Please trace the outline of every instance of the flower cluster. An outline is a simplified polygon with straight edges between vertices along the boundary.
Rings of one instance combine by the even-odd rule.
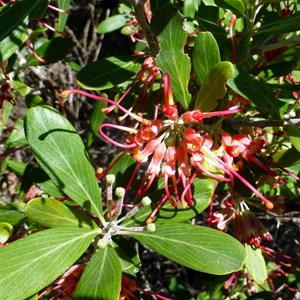
[[[267,209],[273,209],[273,204],[261,194],[258,190],[239,174],[244,161],[254,163],[272,175],[275,173],[259,161],[256,156],[262,149],[266,142],[262,137],[253,138],[246,134],[238,134],[232,135],[225,131],[219,126],[210,126],[205,124],[205,119],[215,117],[219,118],[231,116],[241,111],[241,105],[246,105],[237,101],[238,97],[234,97],[235,105],[229,105],[228,109],[222,111],[204,112],[197,108],[193,110],[184,112],[180,115],[173,98],[169,75],[165,73],[163,77],[164,87],[164,103],[161,107],[160,114],[156,114],[154,119],[149,120],[138,114],[132,112],[132,107],[128,110],[121,106],[120,101],[114,101],[89,94],[83,91],[75,90],[63,91],[65,97],[71,93],[79,93],[100,101],[105,101],[111,104],[109,111],[116,107],[137,121],[136,125],[128,127],[105,123],[100,126],[99,131],[100,135],[113,144],[127,150],[140,166],[147,163],[146,173],[137,191],[138,196],[145,195],[156,178],[163,177],[166,197],[175,208],[180,202],[183,208],[193,204],[192,186],[194,179],[200,176],[230,183],[234,191],[234,179],[237,178],[262,200]],[[114,141],[107,136],[104,131],[106,127],[120,129],[129,133],[124,144]],[[145,61],[145,65],[139,74],[142,78],[147,72],[146,81],[151,81],[159,75],[153,61]]]

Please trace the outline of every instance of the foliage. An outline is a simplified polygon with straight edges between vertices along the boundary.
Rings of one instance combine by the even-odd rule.
[[[162,297],[157,291],[144,290],[137,285],[139,269],[144,266],[142,254],[137,245],[185,267],[214,279],[199,290],[189,291],[185,283],[174,277],[170,279],[168,296],[188,299],[222,299],[233,297],[244,299],[277,297],[283,287],[290,298],[298,292],[299,269],[280,248],[273,249],[272,236],[261,220],[266,219],[271,229],[282,218],[294,216],[298,204],[299,190],[300,133],[299,124],[299,7],[297,1],[186,0],[182,1],[121,1],[109,8],[95,0],[83,7],[87,13],[86,28],[82,31],[76,13],[77,2],[68,0],[57,1],[58,8],[48,1],[17,0],[0,2],[0,63],[1,68],[0,117],[1,148],[0,161],[1,180],[0,207],[0,299],[67,299],[138,299],[143,293]],[[113,46],[107,46],[107,53],[99,51],[100,46],[105,47],[105,38],[114,34],[125,39],[117,48],[121,49],[117,55]],[[130,42],[130,51],[123,49]]]

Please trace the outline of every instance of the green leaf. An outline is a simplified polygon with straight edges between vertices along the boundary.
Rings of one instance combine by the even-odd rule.
[[[217,100],[222,99],[225,95],[227,91],[226,84],[227,80],[234,76],[234,69],[232,63],[228,61],[224,61],[215,65],[210,70],[203,83],[197,95],[195,104],[195,108],[199,108],[203,111],[211,111],[217,106],[218,102]]]
[[[201,32],[197,37],[195,41],[195,45],[193,51],[193,59],[192,61],[193,65],[193,69],[195,73],[197,81],[201,85],[204,81],[209,72],[213,66],[220,62],[221,62],[219,48],[217,43],[213,35],[209,32]]]
[[[141,266],[141,262],[136,248],[134,244],[130,241],[126,239],[122,236],[114,236],[112,245],[118,256],[120,260],[122,268],[122,272],[125,273],[130,276],[134,276],[135,278],[137,271]]]
[[[137,58],[133,59],[132,57],[124,56],[120,56],[118,57],[109,57],[92,63],[88,65],[79,71],[77,79],[78,84],[82,87],[86,89],[93,90],[103,90],[111,88],[132,78],[139,70],[141,66]]]
[[[48,0],[19,0],[11,4],[9,4],[2,9],[0,13],[0,19],[1,21],[0,26],[1,30],[0,37],[0,63],[7,60],[10,56],[14,54],[19,47],[25,42],[28,37],[27,30],[26,26],[29,19],[34,18],[42,17],[47,8]]]
[[[0,207],[0,222],[5,222],[9,223],[14,226],[24,221],[26,218],[24,211],[24,203],[18,205],[14,203],[10,203],[2,207]]]
[[[49,198],[34,198],[28,202],[25,212],[28,218],[33,221],[46,227],[69,227],[67,226],[85,228],[96,229],[97,227],[96,223],[91,219],[86,216],[82,211],[67,206],[63,203],[57,200]]]
[[[103,21],[98,25],[97,29],[97,33],[101,34],[105,34],[116,30],[119,29],[124,26],[128,23],[129,19],[126,15],[122,14],[120,14],[108,18]]]
[[[107,103],[103,101],[95,101],[94,106],[94,107],[90,120],[90,124],[88,133],[87,138],[87,142],[88,148],[93,143],[94,139],[94,137],[98,135],[98,131],[99,127],[103,122],[106,116],[106,114],[101,111],[103,108],[107,107]],[[107,96],[108,95],[104,96],[107,97]]]
[[[153,222],[157,224],[158,223],[177,223],[185,221],[195,217],[207,208],[211,200],[211,198],[215,189],[215,186],[212,180],[206,179],[195,179],[193,184],[194,188],[194,204],[184,209],[179,205],[175,208],[167,201],[160,209]],[[126,219],[121,225],[129,227],[134,226],[138,226],[144,224],[151,213],[153,211],[153,207],[148,206],[140,209],[139,212],[129,219]],[[155,200],[155,192],[154,195],[148,195]]]
[[[300,151],[300,128],[297,126],[293,125],[289,125],[288,128],[288,135],[293,145],[297,150],[299,153]]]
[[[8,299],[15,300],[24,299],[34,294],[50,283],[60,275],[75,262],[84,252],[97,234],[97,231],[93,231],[85,229],[71,228],[54,228],[39,232],[16,241],[4,247],[0,248],[0,287],[0,299]]]
[[[189,105],[191,101],[191,96],[188,91],[188,85],[190,77],[191,65],[189,57],[184,53],[184,49],[187,37],[182,25],[183,17],[172,4],[168,4],[155,14],[152,22],[153,30],[157,37],[160,43],[160,51],[156,58],[157,65],[161,68],[164,73],[168,73],[170,76],[173,94],[176,100],[186,109]]]
[[[155,232],[127,232],[127,234],[134,237],[140,242],[150,248],[164,256],[182,265],[202,272],[218,275],[227,274],[239,270],[242,266],[246,257],[245,249],[239,242],[232,237],[226,234],[210,228],[186,224],[165,224],[163,225],[157,224]]]
[[[267,275],[267,270],[265,262],[261,249],[253,249],[252,245],[245,244],[246,253],[246,257],[245,266],[248,272],[251,276],[254,281],[259,284],[263,284],[267,278],[268,274]]]
[[[2,242],[2,244],[6,243],[10,236],[12,235],[13,231],[13,226],[10,224],[6,222],[0,222],[0,245]]]
[[[295,165],[300,163],[300,153],[296,148],[292,146],[291,148],[279,151],[272,155],[272,158],[274,162],[278,164],[282,167],[287,167]]]
[[[127,153],[112,167],[108,173],[109,174],[114,174],[116,177],[116,184],[121,187],[125,187],[128,182],[128,181],[132,174],[135,166],[136,166],[136,162],[134,158]],[[110,165],[114,163],[115,163],[116,160],[120,158],[120,156],[124,153],[120,153],[120,154],[115,156],[115,157],[110,164]]]
[[[27,144],[24,132],[23,124],[23,120],[22,119],[18,119],[15,124],[14,127],[14,128],[6,142],[6,150],[13,149],[13,148],[23,146]]]
[[[35,157],[38,162],[59,188],[77,203],[92,213],[102,218],[102,210],[100,193],[94,170],[91,164],[82,140],[68,120],[53,108],[46,106],[36,106],[28,110],[25,117],[25,129],[27,140]]]
[[[66,195],[63,191],[59,189],[42,168],[34,167],[30,170],[29,175],[35,183],[37,183],[40,188],[47,194],[54,197],[66,197]]]
[[[184,209],[180,207],[180,204],[175,208],[168,202],[160,209],[154,222],[156,223],[172,223],[176,222],[177,223],[192,219],[193,218],[198,215],[205,210],[208,206],[211,200],[211,198],[215,189],[215,186],[212,180],[206,179],[195,179],[193,184],[194,188],[193,199],[194,197],[194,204]]]
[[[243,1],[241,0],[214,0],[218,7],[223,7],[221,8],[229,9],[233,12],[239,16],[243,16],[245,11],[245,6]]]
[[[71,38],[56,37],[48,41],[43,43],[36,51],[37,55],[39,56],[45,60],[47,65],[52,64],[56,62],[65,58],[65,57],[70,51],[73,45],[73,42]],[[26,66],[34,66],[45,65],[40,62],[32,53],[28,58],[26,64]]]
[[[119,297],[121,286],[121,280],[122,270],[120,260],[114,249],[108,246],[103,249],[99,249],[89,263],[86,268],[79,281],[76,291],[74,299],[80,300],[93,299],[114,300],[119,299]]]
[[[264,24],[258,28],[258,30],[255,34],[255,35],[259,35],[263,34],[265,35],[278,34],[288,33],[300,30],[300,11],[298,11],[289,16],[279,18],[275,21]]]
[[[254,78],[247,72],[236,68],[235,71],[234,77],[227,81],[227,85],[234,91],[243,97],[255,104],[259,111],[266,115],[271,115],[274,119],[280,118],[278,103],[278,99],[274,95],[274,94],[262,80],[257,80]]]
[[[58,19],[58,23],[55,24],[55,29],[61,32],[63,32],[68,19],[69,14],[67,13],[59,12]],[[70,4],[71,0],[58,0],[58,6],[60,9],[69,10],[70,8]]]

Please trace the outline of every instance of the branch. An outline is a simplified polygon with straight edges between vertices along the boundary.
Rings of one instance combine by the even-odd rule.
[[[145,36],[152,56],[154,57],[158,54],[159,50],[159,48],[157,40],[155,36],[151,31],[150,26],[150,24],[145,13],[144,6],[145,0],[130,0],[134,8],[134,13],[136,18],[140,25]]]
[[[223,121],[229,124],[244,127],[260,127],[262,128],[267,127],[280,126],[284,126],[293,125],[300,126],[300,119],[298,118],[287,120],[253,120],[242,118],[238,118],[234,119],[232,118],[228,118]]]

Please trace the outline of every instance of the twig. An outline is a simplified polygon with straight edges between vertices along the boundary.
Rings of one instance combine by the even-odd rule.
[[[151,31],[150,26],[150,24],[145,13],[144,6],[145,0],[130,0],[134,8],[134,13],[136,18],[139,23],[146,38],[151,54],[154,58],[159,52],[159,48],[157,40],[155,36]]]
[[[244,127],[260,127],[262,128],[267,127],[280,126],[284,126],[293,125],[300,126],[300,119],[298,118],[287,120],[252,120],[243,118],[239,118],[233,119],[234,118],[229,118],[224,120],[224,122],[229,123],[229,124]]]

